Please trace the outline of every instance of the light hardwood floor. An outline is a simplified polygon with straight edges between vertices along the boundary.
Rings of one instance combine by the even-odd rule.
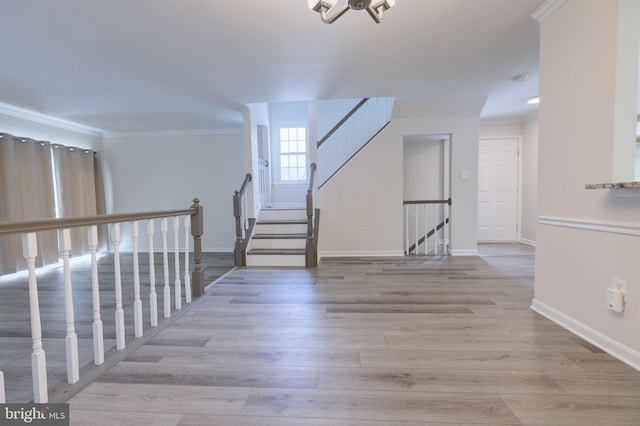
[[[418,425],[640,425],[640,373],[528,309],[533,296],[534,249],[524,245],[481,245],[481,257],[421,257],[334,259],[322,261],[317,269],[238,268],[209,288],[205,297],[69,400],[73,425],[311,425],[413,426]]]

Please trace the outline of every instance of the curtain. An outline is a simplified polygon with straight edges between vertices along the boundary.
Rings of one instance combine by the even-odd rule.
[[[56,218],[55,201],[55,195],[52,176],[51,147],[48,142],[16,137],[2,133],[0,139],[0,220],[7,221]],[[4,273],[14,272],[24,267],[21,239],[20,235],[2,236],[0,270]],[[38,249],[37,264],[41,266],[58,260],[58,251],[56,231],[38,232]]]
[[[98,162],[97,153],[91,150],[17,137],[4,133],[0,133],[0,221],[9,221],[66,217],[90,216],[104,213],[104,195]],[[0,275],[14,272],[25,267],[22,253],[21,235],[0,236]],[[59,261],[57,231],[38,232],[38,266]],[[79,255],[88,252],[87,227],[71,228],[72,246],[72,255]],[[106,233],[101,228],[99,248],[105,247]]]

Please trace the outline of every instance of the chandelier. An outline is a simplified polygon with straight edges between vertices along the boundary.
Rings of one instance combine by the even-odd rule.
[[[376,23],[380,23],[382,19],[384,11],[394,6],[396,0],[308,0],[308,5],[310,9],[320,13],[322,21],[327,24],[331,24],[350,9],[355,10],[361,10],[366,9],[370,16]]]

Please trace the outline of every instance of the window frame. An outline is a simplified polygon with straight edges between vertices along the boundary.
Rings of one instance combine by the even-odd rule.
[[[279,185],[299,185],[308,184],[309,180],[308,171],[310,162],[309,141],[309,126],[308,122],[278,122],[273,124],[273,140],[272,151],[275,158],[272,159],[275,166],[272,170],[272,176],[274,184]],[[305,170],[307,170],[306,179],[286,180],[281,179],[281,157],[283,153],[281,151],[281,141],[280,139],[281,129],[289,129],[292,128],[305,128],[305,152],[303,153],[305,157]],[[290,154],[291,155],[303,155],[299,152]]]

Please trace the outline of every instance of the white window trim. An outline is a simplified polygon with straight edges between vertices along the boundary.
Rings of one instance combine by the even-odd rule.
[[[309,181],[309,176],[308,172],[306,180],[300,180],[282,181],[280,178],[280,128],[303,127],[306,129],[306,155],[305,166],[308,171],[310,165],[310,158],[309,127],[309,123],[305,121],[304,122],[288,121],[278,121],[272,123],[272,162],[274,165],[272,172],[273,185],[278,186],[285,186],[306,185]]]

